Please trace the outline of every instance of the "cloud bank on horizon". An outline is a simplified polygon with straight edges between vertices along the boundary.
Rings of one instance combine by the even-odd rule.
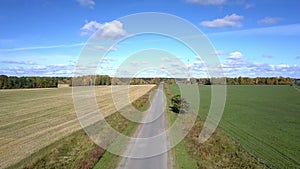
[[[0,74],[5,74],[11,76],[72,76],[77,59],[88,38],[95,33],[97,37],[109,40],[125,38],[127,33],[123,22],[118,21],[119,17],[140,12],[153,11],[172,14],[183,18],[195,25],[210,39],[216,50],[210,57],[219,57],[221,63],[219,67],[223,69],[225,76],[234,77],[241,76],[256,77],[271,76],[300,77],[300,48],[296,45],[300,43],[300,17],[296,15],[300,2],[289,0],[285,1],[281,0],[275,2],[271,1],[247,0],[177,0],[171,3],[156,0],[151,2],[143,0],[137,2],[131,1],[126,2],[114,1],[105,2],[93,0],[53,1],[49,0],[33,3],[32,7],[24,9],[24,2],[14,1],[0,2],[0,21],[3,26],[0,35]],[[175,55],[187,64],[189,58],[191,72],[196,77],[207,77],[204,63],[198,56],[188,53],[184,53],[185,49],[172,43],[166,43],[163,38],[156,37],[148,40],[149,35],[134,41],[125,41],[108,49],[100,45],[94,47],[90,50],[109,50],[108,58],[101,66],[102,73],[112,75],[120,61],[129,54],[126,50],[133,51],[135,44],[147,48],[147,44],[154,40],[156,45],[176,51]],[[148,65],[141,61],[140,65]],[[166,58],[161,63],[162,68]],[[179,64],[174,62],[174,67]],[[17,14],[11,11],[18,11]]]

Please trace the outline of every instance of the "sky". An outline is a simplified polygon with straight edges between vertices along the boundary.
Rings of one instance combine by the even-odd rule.
[[[281,76],[296,78],[300,78],[300,16],[299,12],[300,1],[296,0],[166,0],[81,0],[29,0],[25,1],[15,0],[0,0],[0,74],[12,76],[73,76],[76,72],[75,67],[82,58],[87,58],[85,50],[90,50],[89,45],[93,40],[99,38],[97,46],[92,46],[95,56],[107,51],[105,58],[94,59],[89,65],[97,69],[95,73],[115,76],[121,71],[134,71],[132,76],[175,76],[183,72],[190,71],[193,77],[208,77],[212,75],[207,70],[209,59],[216,59],[220,62],[216,66],[225,76],[230,77],[246,76],[251,77]],[[162,35],[145,33],[141,35],[131,36],[130,24],[123,19],[134,14],[145,12],[155,12],[169,14],[183,19],[186,23],[191,24],[202,33],[213,48],[213,52],[208,53],[198,53],[179,39]],[[156,20],[140,20],[133,24],[141,27],[145,25],[157,22],[160,18]],[[164,29],[173,24],[172,20],[161,23],[158,29]],[[187,32],[184,25],[169,31]],[[203,51],[205,45],[199,44],[196,50]],[[195,39],[200,38],[195,34],[185,33]]]

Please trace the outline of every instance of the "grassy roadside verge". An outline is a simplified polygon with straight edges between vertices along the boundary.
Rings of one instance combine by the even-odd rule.
[[[97,166],[102,166],[102,162],[100,162],[102,158],[109,160],[107,163],[103,162],[103,167],[107,164],[113,165],[114,159],[118,159],[114,155],[110,155],[101,148],[96,145],[86,134],[83,130],[79,130],[47,146],[16,164],[8,168],[76,168],[93,168],[97,162]],[[106,121],[114,128],[120,132],[126,135],[131,135],[135,130],[138,124],[130,121],[125,118],[118,112],[106,117]],[[141,111],[146,110],[150,104],[149,99],[152,89],[147,93],[132,103],[132,105]]]
[[[122,157],[119,156],[112,153],[108,151],[106,151],[103,155],[101,159],[97,162],[93,168],[94,169],[110,169],[117,168],[118,166],[118,164],[122,158]],[[149,108],[150,104],[150,100],[152,100],[154,94],[157,87],[154,87],[154,88],[134,102],[132,104],[134,107],[143,112],[144,111],[145,111]],[[127,119],[128,124],[127,128],[122,132],[124,135],[130,136],[133,135],[137,128],[139,124],[137,123],[132,122],[128,120]]]
[[[197,168],[197,164],[195,160],[191,157],[189,153],[188,148],[186,145],[185,140],[183,140],[178,144],[170,151],[170,155],[172,155],[173,163],[172,161],[173,167],[175,169],[185,169],[183,168],[195,169]],[[167,123],[169,128],[173,123],[174,123],[177,117],[177,114],[173,113],[169,108],[169,107],[171,104],[171,102],[170,101],[173,95],[171,91],[167,86],[168,85],[164,85],[164,90],[167,100],[167,118],[168,122]],[[175,136],[170,136],[170,140],[172,143],[172,137],[177,137]],[[173,133],[171,134],[176,134],[174,133]]]
[[[179,169],[184,168],[264,168],[266,167],[254,158],[239,145],[228,137],[221,130],[217,129],[208,141],[201,145],[198,140],[199,132],[203,126],[203,122],[198,118],[195,123],[195,124],[180,144],[179,144],[172,150],[175,157],[174,158],[176,161],[175,168]],[[170,98],[174,95],[179,94],[176,86],[171,86],[166,85],[165,90],[168,100],[168,106],[170,102]],[[177,114],[173,113],[170,110],[168,113],[169,122],[172,124],[176,118]]]
[[[109,169],[116,168],[121,157],[112,153],[106,150],[102,157],[98,160],[93,168],[100,169]],[[125,135],[129,136],[134,133],[138,125],[138,123],[135,123],[128,120],[122,122],[122,125],[126,125],[126,129],[125,127],[121,132],[119,129],[119,132]],[[118,145],[118,140],[115,140],[114,145],[114,147],[118,147],[121,148]],[[121,124],[118,121],[119,125]]]

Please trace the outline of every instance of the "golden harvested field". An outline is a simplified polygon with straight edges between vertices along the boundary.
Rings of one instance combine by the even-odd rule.
[[[5,168],[19,161],[46,146],[81,128],[74,109],[72,95],[72,88],[60,88],[58,89],[36,89],[0,90],[0,168]],[[95,87],[96,101],[100,108],[100,112],[105,116],[115,112],[116,109],[111,96],[111,86],[103,86],[99,87]],[[130,94],[130,101],[133,101],[148,92],[154,85],[142,85],[140,86],[130,86],[129,92]],[[116,87],[113,91],[117,93],[121,93],[124,92],[124,87]],[[125,106],[121,99],[119,99],[120,104],[117,105]]]

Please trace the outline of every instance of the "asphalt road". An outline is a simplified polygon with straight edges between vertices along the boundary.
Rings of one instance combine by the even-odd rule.
[[[158,90],[151,103],[151,105],[147,112],[139,129],[135,134],[135,138],[139,139],[132,139],[129,144],[126,151],[129,157],[124,157],[121,161],[118,168],[121,169],[166,169],[170,168],[169,160],[167,151],[168,141],[166,134],[164,133],[165,129],[165,102],[163,90],[163,85],[161,84],[158,88]]]

